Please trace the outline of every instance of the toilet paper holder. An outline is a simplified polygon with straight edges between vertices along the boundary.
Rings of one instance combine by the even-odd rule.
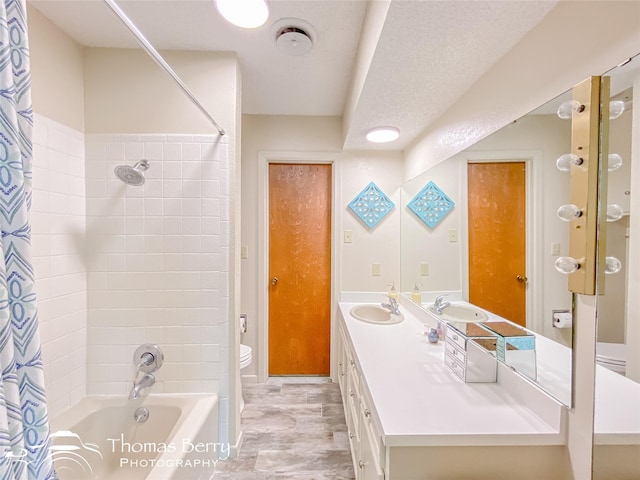
[[[561,310],[552,310],[552,324],[554,328],[571,328],[572,324],[572,314],[570,310],[565,309]]]

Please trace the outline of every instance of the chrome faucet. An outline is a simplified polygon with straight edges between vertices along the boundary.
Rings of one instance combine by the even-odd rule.
[[[451,306],[451,302],[445,302],[443,301],[445,296],[450,295],[447,293],[437,296],[432,307],[433,311],[438,314],[442,315],[444,309],[450,306]]]
[[[381,303],[381,307],[388,309],[391,313],[393,315],[398,315],[400,314],[399,307],[397,302],[393,297],[389,296],[388,295],[389,301],[389,303]]]
[[[132,389],[129,395],[129,400],[134,400],[138,399],[142,390],[149,387],[153,386],[155,383],[155,378],[153,374],[145,373],[140,379],[135,381]]]

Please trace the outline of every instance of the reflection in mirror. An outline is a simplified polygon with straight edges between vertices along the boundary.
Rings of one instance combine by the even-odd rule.
[[[638,274],[640,254],[640,243],[638,239],[640,219],[640,197],[637,188],[640,183],[640,138],[637,134],[640,120],[640,96],[633,93],[640,91],[640,57],[634,57],[632,61],[609,72],[611,79],[611,100],[623,102],[624,111],[609,123],[609,153],[619,154],[623,163],[617,170],[608,172],[607,200],[601,199],[601,204],[611,210],[611,205],[619,205],[623,213],[620,219],[606,222],[606,255],[615,257],[621,261],[622,268],[619,273],[605,276],[605,285],[598,284],[597,316],[596,377],[593,465],[595,479],[640,479],[640,382],[640,318],[637,307],[640,280]]]
[[[569,202],[569,174],[556,168],[556,160],[571,149],[571,122],[559,118],[556,112],[559,105],[571,97],[568,93],[520,119],[464,151],[407,182],[402,189],[401,261],[402,291],[409,292],[417,288],[422,294],[423,306],[429,307],[436,292],[451,292],[449,299],[467,301],[492,313],[497,320],[506,319],[524,327],[536,335],[536,376],[524,375],[567,406],[571,400],[571,296],[567,289],[566,277],[555,270],[553,261],[568,252],[568,230],[556,213],[560,206]],[[456,204],[437,224],[429,226],[407,206],[429,182],[433,183]],[[564,328],[555,328],[553,318],[556,311],[569,312],[569,318],[563,316]]]

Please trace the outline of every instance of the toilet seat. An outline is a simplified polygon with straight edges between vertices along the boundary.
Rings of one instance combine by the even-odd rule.
[[[240,369],[245,368],[251,364],[252,360],[252,349],[249,345],[240,344]]]
[[[626,348],[625,344],[601,342],[597,342],[596,347],[596,364],[618,373],[625,374],[626,370]]]
[[[596,360],[600,360],[609,363],[626,364],[626,344],[613,343],[597,342],[596,347]]]

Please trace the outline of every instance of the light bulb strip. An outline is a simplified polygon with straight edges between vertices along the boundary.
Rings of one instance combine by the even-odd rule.
[[[572,117],[572,138],[571,153],[575,155],[569,164],[571,180],[570,191],[570,203],[579,206],[581,214],[570,220],[569,227],[569,257],[579,260],[580,267],[568,275],[568,287],[572,292],[590,295],[594,295],[596,291],[596,272],[598,272],[598,248],[605,248],[598,227],[599,220],[598,203],[599,192],[606,184],[606,175],[601,176],[600,167],[601,156],[606,158],[606,140],[601,133],[601,115],[608,120],[608,98],[605,99],[601,92],[602,77],[590,77],[573,88],[573,103],[585,106],[581,112],[575,111]],[[575,158],[584,159],[577,169]]]

